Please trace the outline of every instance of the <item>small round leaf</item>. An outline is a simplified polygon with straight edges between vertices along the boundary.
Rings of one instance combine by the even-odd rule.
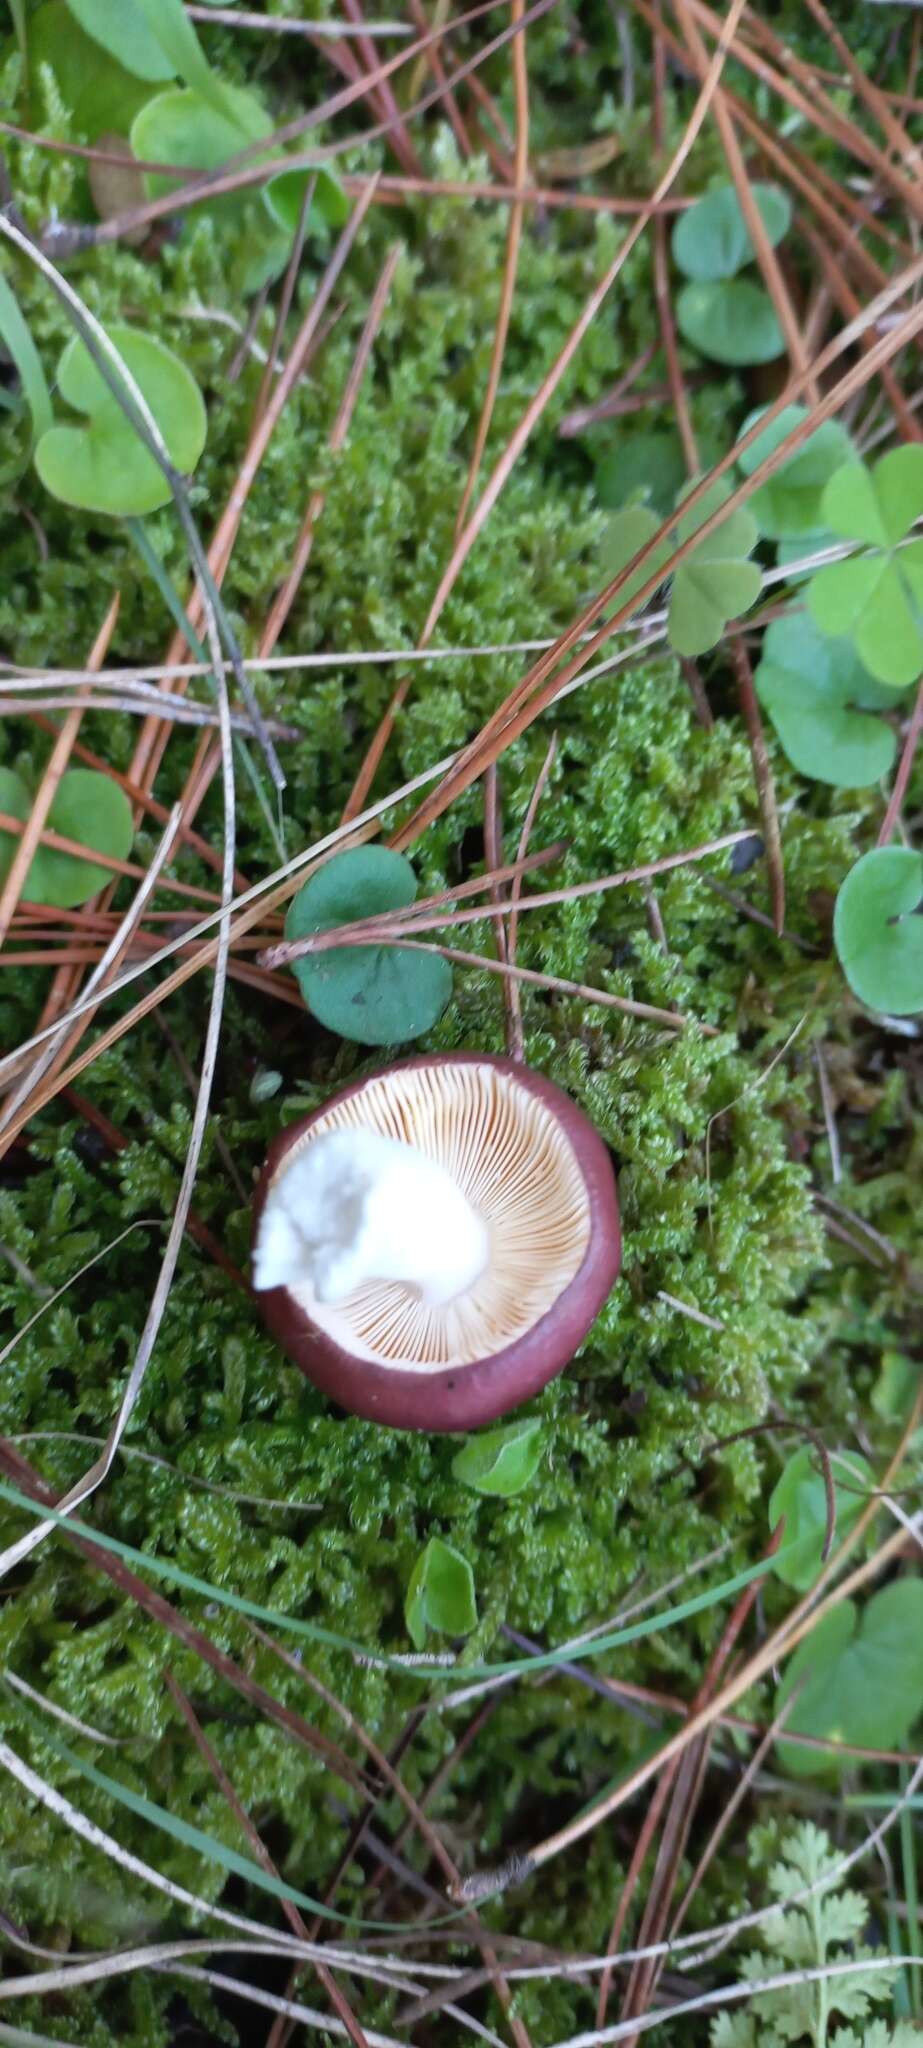
[[[131,848],[134,828],[131,804],[120,786],[103,773],[74,768],[63,775],[47,818],[47,828],[90,849],[114,859],[125,860]],[[112,870],[40,844],[30,865],[22,891],[23,900],[61,908],[74,908],[88,901],[112,880]],[[0,768],[0,809],[26,823],[31,812],[32,799],[16,772]],[[18,840],[0,828],[0,886],[12,865]]]
[[[170,487],[159,465],[136,432],[78,336],[67,344],[58,366],[59,395],[86,419],[85,425],[55,424],[42,435],[35,450],[35,466],[45,487],[62,502],[89,511],[121,516],[147,513],[170,501]],[[183,473],[193,470],[203,450],[206,433],[206,414],[199,387],[189,370],[163,343],[130,327],[115,325],[108,333],[157,421],[172,462]]]
[[[853,866],[839,890],[835,907],[834,936],[836,950],[849,985],[862,1002],[878,1012],[905,1015],[923,1011],[923,916],[915,915],[923,901],[923,857],[909,848],[890,847],[871,850]]]
[[[451,1469],[454,1477],[473,1490],[486,1495],[509,1498],[522,1491],[530,1482],[540,1465],[544,1449],[542,1423],[534,1418],[517,1422],[470,1437],[453,1460]]]
[[[66,0],[71,12],[83,30],[127,71],[136,77],[150,81],[167,80],[175,75],[175,69],[160,40],[150,28],[143,9],[133,0]]]
[[[851,457],[850,436],[838,421],[830,420],[822,424],[787,461],[748,501],[764,537],[778,539],[809,536],[821,527],[821,505],[825,487],[833,473]],[[778,417],[737,459],[742,475],[749,477],[789,433],[811,417],[806,407],[793,405],[785,407]],[[750,415],[742,427],[742,435],[752,428],[761,416],[759,412]]]
[[[182,171],[216,171],[233,156],[251,144],[260,142],[272,135],[273,121],[253,94],[241,88],[224,88],[220,107],[197,91],[178,87],[156,94],[136,115],[129,135],[136,158],[181,166],[178,178],[160,173],[145,173],[147,195],[154,199],[175,190],[182,181]],[[207,209],[238,214],[247,202],[247,193],[207,197],[192,212]]]
[[[424,1649],[428,1628],[454,1637],[469,1634],[478,1623],[473,1572],[470,1563],[462,1554],[439,1538],[433,1537],[418,1557],[412,1572],[406,1593],[404,1611],[408,1633],[417,1650]]]
[[[854,1602],[842,1600],[812,1631],[791,1659],[776,1698],[776,1712],[797,1694],[785,1724],[786,1733],[799,1733],[855,1747],[889,1748],[902,1744],[923,1708],[923,1580],[902,1578],[873,1597],[859,1621]],[[794,1776],[824,1775],[841,1770],[850,1760],[833,1752],[803,1748],[781,1737],[777,1745],[781,1764]]]
[[[771,361],[784,351],[784,340],[771,300],[763,287],[746,278],[714,282],[690,282],[679,293],[676,308],[677,323],[685,339],[707,357],[730,366],[744,366]]]
[[[359,1043],[392,1045],[420,1036],[435,1023],[450,998],[452,983],[450,966],[437,954],[403,950],[383,945],[341,946],[294,961],[293,968],[312,1013],[328,1029]],[[384,913],[414,902],[417,886],[413,868],[403,856],[380,846],[353,848],[327,862],[303,887],[289,907],[284,934],[290,940],[308,937],[353,921]]]
[[[799,1591],[808,1590],[820,1572],[827,1525],[827,1494],[818,1454],[811,1446],[805,1444],[789,1459],[770,1497],[768,1513],[771,1530],[784,1518],[782,1553],[773,1559],[773,1571],[782,1582]],[[836,1454],[831,1461],[836,1507],[836,1541],[844,1537],[857,1520],[866,1503],[866,1496],[876,1483],[867,1461],[858,1454]]]
[[[824,637],[808,614],[796,613],[773,622],[764,635],[762,659],[753,677],[758,695],[769,715],[788,758],[801,774],[836,787],[866,787],[879,781],[893,763],[897,741],[891,728],[864,708],[894,704],[894,692],[886,692],[864,668],[850,639]]]
[[[743,265],[754,259],[755,250],[734,186],[727,185],[708,192],[680,217],[673,232],[672,247],[675,262],[687,277],[696,281],[709,282],[733,278]],[[774,247],[783,237],[790,226],[791,208],[787,196],[778,187],[754,183],[752,192],[770,242]]]
[[[316,230],[319,226],[337,228],[344,225],[349,216],[350,201],[338,179],[321,164],[312,169],[281,171],[268,182],[264,189],[265,202],[272,217],[279,226],[293,236],[298,228],[304,196],[313,178],[314,192],[308,212],[308,228]]]
[[[35,82],[45,64],[51,69],[63,102],[71,116],[74,135],[94,144],[106,131],[125,135],[134,115],[156,87],[132,75],[82,29],[64,0],[47,0],[29,20],[29,64],[35,98]],[[36,125],[42,116],[35,107],[31,118]]]

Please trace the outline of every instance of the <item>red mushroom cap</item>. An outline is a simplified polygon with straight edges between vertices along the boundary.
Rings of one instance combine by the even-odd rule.
[[[423,1311],[408,1290],[392,1282],[371,1283],[332,1310],[279,1285],[258,1294],[262,1316],[280,1346],[315,1385],[346,1410],[392,1427],[437,1432],[460,1432],[498,1418],[531,1397],[568,1364],[619,1276],[621,1251],[616,1177],[604,1141],[580,1109],[551,1081],[506,1058],[467,1053],[416,1057],[347,1087],[310,1115],[288,1127],[272,1144],[256,1191],[253,1218],[254,1243],[269,1190],[298,1150],[331,1128],[374,1128],[416,1144],[450,1167],[471,1203],[490,1226],[493,1248],[487,1274],[459,1302],[463,1321],[446,1310]]]

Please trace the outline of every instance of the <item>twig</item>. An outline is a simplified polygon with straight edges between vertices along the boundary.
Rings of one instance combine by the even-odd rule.
[[[766,852],[773,925],[776,936],[782,936],[785,920],[785,879],[781,837],[773,776],[747,650],[742,640],[738,638],[733,641],[731,652],[737,681],[739,699],[748,734]]]

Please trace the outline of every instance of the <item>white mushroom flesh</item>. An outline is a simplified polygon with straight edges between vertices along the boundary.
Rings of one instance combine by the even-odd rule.
[[[483,1273],[489,1257],[489,1230],[448,1170],[417,1147],[365,1127],[326,1131],[299,1153],[291,1167],[274,1181],[261,1218],[254,1264],[254,1286],[260,1290],[282,1285],[293,1292],[307,1288],[321,1304],[339,1303],[369,1282],[399,1282],[428,1307],[446,1303],[465,1291]]]
[[[409,1067],[376,1077],[321,1115],[284,1155],[267,1195],[256,1250],[255,1286],[284,1285],[314,1323],[350,1355],[395,1368],[425,1372],[474,1363],[519,1340],[551,1307],[581,1268],[589,1244],[591,1220],[586,1186],[573,1146],[554,1112],[540,1095],[487,1063]],[[376,1135],[402,1153],[400,1177],[391,1165],[375,1186],[383,1192],[382,1208],[360,1192],[358,1223],[353,1180],[328,1179],[328,1162],[372,1160],[369,1140]],[[327,1186],[329,1195],[313,1214],[302,1205],[302,1191]],[[346,1152],[328,1150],[332,1137],[347,1138]]]

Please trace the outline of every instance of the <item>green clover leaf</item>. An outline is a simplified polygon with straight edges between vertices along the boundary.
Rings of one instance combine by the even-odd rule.
[[[35,465],[43,484],[58,499],[79,509],[116,515],[140,515],[169,503],[172,491],[159,465],[135,431],[80,338],[75,336],[65,347],[58,366],[57,383],[60,396],[86,419],[83,425],[56,423],[44,431],[35,448]],[[142,393],[159,426],[171,460],[179,471],[190,472],[199,460],[206,438],[206,413],[199,388],[189,369],[163,343],[128,326],[114,325],[108,334]]]
[[[532,1418],[487,1431],[469,1438],[453,1460],[451,1469],[454,1477],[473,1490],[486,1495],[509,1498],[519,1493],[531,1482],[541,1462],[544,1449],[542,1424],[538,1418]]]
[[[361,1043],[390,1045],[417,1037],[432,1027],[449,1000],[452,984],[451,968],[438,954],[402,950],[381,944],[338,947],[296,960],[292,965],[309,1007],[320,1023],[341,1036]],[[413,903],[418,888],[412,866],[402,855],[377,845],[350,849],[325,863],[292,900],[285,922],[285,937],[292,941]]]
[[[808,1590],[819,1574],[827,1525],[827,1492],[817,1452],[806,1443],[788,1461],[771,1495],[768,1511],[771,1530],[784,1518],[783,1552],[771,1562],[774,1573],[785,1584],[799,1591]],[[836,1541],[848,1534],[866,1504],[867,1491],[875,1486],[874,1476],[866,1460],[858,1454],[836,1454],[831,1460],[836,1508]]]
[[[703,355],[730,367],[742,367],[770,362],[784,351],[785,342],[771,299],[762,286],[746,277],[713,282],[690,281],[681,289],[676,302],[676,322],[685,339]]]
[[[870,470],[860,463],[851,463],[836,472],[825,487],[821,506],[823,521],[837,537],[865,542],[871,551],[821,568],[812,578],[807,590],[808,607],[820,630],[828,635],[851,635],[865,665],[876,678],[895,687],[905,687],[916,679],[923,667],[923,538],[902,543],[923,510],[923,447],[913,443],[891,451]]]
[[[824,637],[808,614],[796,613],[772,622],[764,635],[762,657],[754,677],[757,694],[769,714],[788,759],[800,773],[838,788],[865,787],[878,782],[890,769],[896,750],[896,734],[881,719],[870,715],[872,707],[891,706],[896,697],[867,673],[850,639]]]
[[[674,573],[669,604],[668,637],[676,652],[688,656],[700,655],[718,643],[728,620],[748,610],[760,593],[762,578],[758,566],[747,559],[759,537],[756,523],[746,506],[733,511],[691,551]],[[617,600],[620,604],[638,590],[654,571],[664,567],[676,545],[686,539],[731,496],[731,485],[722,479],[711,486],[694,510],[682,513],[683,502],[694,486],[691,482],[679,496],[674,534],[663,539],[644,566],[629,577]],[[611,519],[603,548],[603,566],[610,580],[657,533],[661,523],[651,508],[633,504]]]
[[[680,217],[673,231],[672,252],[678,266],[691,280],[711,282],[733,278],[740,269],[755,258],[755,250],[735,187],[729,184],[707,192]],[[791,219],[791,206],[785,192],[774,186],[756,182],[752,187],[753,196],[771,244],[775,246],[787,232]]]
[[[844,1599],[816,1626],[794,1654],[776,1696],[776,1713],[797,1693],[785,1723],[786,1733],[799,1733],[857,1747],[890,1748],[903,1742],[923,1708],[923,1580],[902,1578],[871,1599],[860,1619],[854,1602]],[[836,1773],[849,1762],[834,1752],[807,1749],[787,1741],[783,1734],[777,1745],[780,1762],[792,1776],[809,1776]]]
[[[473,1573],[470,1563],[462,1554],[439,1538],[433,1537],[416,1560],[408,1585],[404,1606],[405,1621],[409,1635],[417,1650],[424,1650],[428,1628],[454,1637],[469,1634],[477,1625],[477,1611]]]
[[[242,88],[224,88],[222,105],[216,106],[198,90],[173,87],[148,100],[131,123],[130,140],[134,155],[139,159],[174,164],[180,169],[177,178],[163,173],[145,173],[145,187],[150,199],[172,192],[182,181],[182,171],[217,171],[230,158],[250,145],[266,140],[273,132],[273,121],[254,94]],[[194,214],[207,209],[228,215],[239,214],[248,202],[247,193],[204,199]]]
[[[133,75],[81,27],[65,0],[45,0],[29,21],[29,67],[35,99],[35,82],[47,64],[54,77],[62,102],[71,115],[74,133],[91,144],[106,133],[125,135],[136,112],[158,87],[149,80]],[[35,110],[32,118],[37,123],[42,116]]]
[[[766,483],[755,490],[748,503],[763,536],[774,539],[807,538],[820,529],[823,492],[829,479],[852,455],[850,436],[837,420],[825,421]],[[811,418],[807,407],[790,404],[737,459],[741,474],[749,478],[794,428]],[[741,430],[741,438],[757,424],[763,409],[748,415]]]
[[[923,856],[905,847],[874,848],[854,865],[839,889],[834,916],[834,943],[848,983],[860,1000],[876,1011],[900,1015],[923,1012],[923,917],[915,915],[923,901]]]
[[[748,610],[760,594],[763,579],[759,567],[747,559],[758,541],[758,527],[748,507],[738,507],[693,549],[675,572],[670,605],[669,634],[671,644],[680,655],[695,656],[718,644],[727,622]],[[713,485],[696,508],[678,519],[677,541],[684,541],[731,496],[731,486],[724,478]],[[677,511],[694,485],[690,484],[678,502]]]
[[[121,860],[127,859],[135,832],[130,801],[119,785],[100,772],[74,768],[63,774],[47,818],[47,828],[96,852]],[[22,900],[62,908],[74,908],[88,901],[112,880],[111,870],[41,844],[33,856],[22,891]],[[9,768],[0,768],[0,810],[26,823],[32,810],[32,798],[20,777]],[[14,860],[18,839],[0,827],[0,887]]]

